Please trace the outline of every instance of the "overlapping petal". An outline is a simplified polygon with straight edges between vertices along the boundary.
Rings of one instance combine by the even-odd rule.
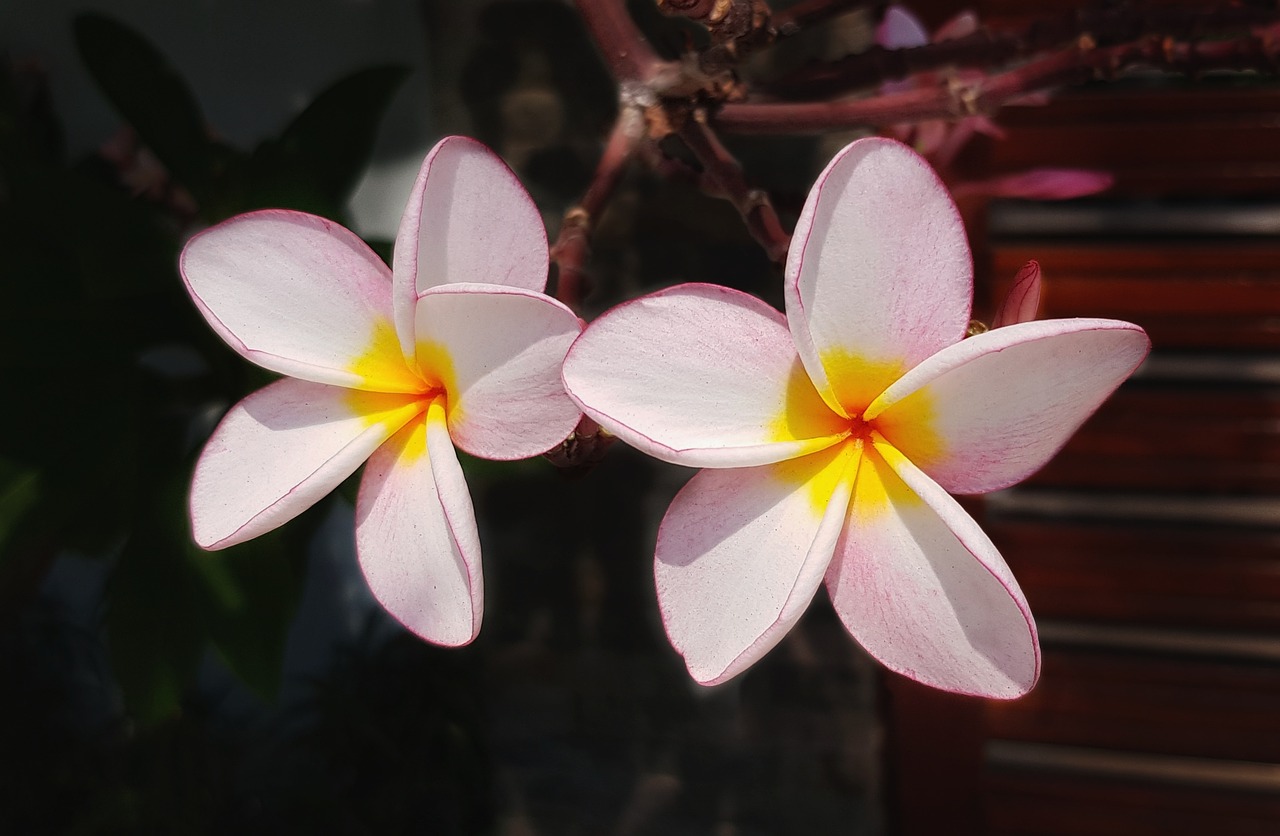
[[[388,612],[413,633],[429,641],[447,646],[467,645],[479,632],[483,611],[483,583],[478,535],[470,496],[446,428],[443,405],[434,400],[424,417],[404,427],[371,457],[363,477],[357,501],[356,543],[361,568],[375,597]]]
[[[827,585],[835,608],[846,628],[869,653],[892,670],[930,686],[959,693],[1006,699],[1026,694],[1038,679],[1040,662],[1036,630],[1026,602],[1009,569],[986,535],[953,499],[889,445],[878,443],[861,458],[847,523],[828,571]]]
[[[393,264],[396,286],[396,318],[406,356],[413,355],[412,325],[416,312],[416,298],[425,290],[444,283],[490,283],[541,291],[545,288],[548,266],[548,250],[545,229],[539,211],[512,171],[493,152],[474,140],[455,136],[440,141],[427,156],[414,185],[403,216],[394,249]]]
[[[390,274],[385,264],[354,233],[331,221],[296,211],[267,210],[238,216],[193,236],[181,253],[180,270],[194,302],[214,330],[244,357],[268,369],[312,382],[382,391],[413,391],[421,385],[399,355],[393,323]]]
[[[423,408],[414,396],[362,392],[286,378],[253,393],[232,408],[214,432],[197,462],[191,491],[190,506],[194,540],[204,548],[219,549],[245,541],[273,529],[300,514],[353,473],[375,449]]]
[[[451,284],[433,288],[420,297],[417,308],[418,360],[425,374],[437,368],[448,392],[448,429],[456,444],[468,453],[490,459],[511,460],[542,454],[562,441],[571,433],[582,415],[564,390],[560,372],[567,349],[581,331],[581,322],[567,307],[545,295],[526,290],[495,285]]]
[[[856,413],[897,376],[963,335],[970,317],[973,270],[963,224],[943,185],[925,162],[901,144],[882,138],[866,138],[850,144],[830,162],[811,191],[798,222],[787,259],[785,285],[788,324],[809,375],[832,407]]]
[[[676,497],[660,525],[654,571],[659,601],[667,634],[695,680],[707,685],[725,681],[746,669],[776,645],[804,611],[822,581],[842,526],[852,484],[850,465],[855,459],[851,445],[841,445],[792,461],[744,469],[709,469],[698,472]]]
[[[565,387],[588,415],[629,444],[659,459],[689,466],[742,467],[775,462],[829,446],[848,433],[844,424],[823,404],[804,371],[780,314],[764,303],[741,292],[706,284],[685,284],[654,293],[615,308],[598,318],[570,350],[564,365]]]
[[[972,337],[942,351],[904,376],[871,405],[866,413],[898,448],[949,492],[981,493],[1013,485],[1045,465],[1096,408],[1141,364],[1151,345],[1144,331],[1132,323],[1100,319],[1060,319],[1015,324]]]

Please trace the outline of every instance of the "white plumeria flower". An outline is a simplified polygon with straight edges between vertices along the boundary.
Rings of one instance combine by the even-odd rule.
[[[629,444],[665,461],[703,468],[675,498],[659,529],[654,570],[666,632],[698,682],[723,683],[761,658],[796,622],[823,581],[848,632],[887,667],[931,687],[1004,699],[1022,695],[1034,685],[1041,667],[1036,629],[1023,595],[997,549],[948,493],[980,493],[1012,485],[1041,467],[1147,354],[1150,343],[1140,327],[1102,318],[1023,322],[963,340],[970,317],[973,269],[962,223],[942,184],[919,156],[897,142],[873,137],[850,144],[827,166],[809,195],[790,248],[785,271],[786,317],[750,295],[711,285],[684,284],[623,304],[591,324],[570,350],[563,369],[566,388],[588,415]]]
[[[214,432],[196,465],[190,503],[194,539],[206,549],[219,549],[253,538],[290,520],[332,490],[368,459],[356,501],[356,542],[360,565],[377,600],[410,631],[434,643],[459,646],[475,639],[482,619],[483,595],[479,541],[470,496],[453,446],[482,458],[508,460],[542,454],[568,437],[581,416],[559,382],[565,350],[581,330],[581,322],[567,307],[543,294],[548,268],[547,238],[537,209],[512,172],[484,146],[455,136],[442,141],[428,154],[413,189],[395,242],[394,269],[389,269],[354,233],[328,220],[299,212],[271,210],[240,215],[195,236],[182,252],[181,271],[191,296],[213,329],[243,357],[287,376],[235,404]]]

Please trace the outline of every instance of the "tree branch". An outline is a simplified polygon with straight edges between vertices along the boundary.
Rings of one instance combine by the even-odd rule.
[[[1154,35],[1184,39],[1200,37],[1208,33],[1269,24],[1277,20],[1276,8],[1254,7],[1140,7],[1122,6],[1114,8],[1084,8],[1052,19],[1036,20],[1020,31],[995,32],[985,27],[965,36],[908,49],[888,49],[877,46],[836,61],[809,64],[759,88],[774,96],[818,98],[946,67],[988,68],[1056,48],[1086,36],[1100,47],[1116,46]]]
[[[714,117],[714,124],[726,130],[745,133],[813,133],[855,127],[867,127],[937,118],[953,118],[990,113],[1023,94],[1094,80],[1111,80],[1136,65],[1195,75],[1208,70],[1256,70],[1275,73],[1280,64],[1280,24],[1254,29],[1248,38],[1201,43],[1177,42],[1167,38],[1149,37],[1133,43],[1099,49],[1088,37],[1058,52],[1009,71],[968,82],[953,81],[943,86],[881,95],[856,100],[798,103],[733,103],[724,105]]]
[[[680,137],[699,160],[704,170],[698,182],[707,193],[728,199],[742,216],[752,236],[764,249],[771,261],[781,263],[785,260],[791,239],[782,227],[775,210],[766,192],[748,186],[740,164],[724,146],[706,123],[704,111],[697,111],[684,122],[678,133]]]
[[[615,123],[604,149],[591,182],[579,203],[566,212],[555,242],[550,251],[551,262],[557,266],[555,297],[577,313],[581,312],[582,301],[591,289],[591,282],[583,267],[590,255],[589,237],[592,226],[604,208],[634,152],[637,132],[626,125],[629,114],[623,112]]]

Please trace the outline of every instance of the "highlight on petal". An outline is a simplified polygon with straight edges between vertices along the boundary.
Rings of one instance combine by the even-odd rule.
[[[943,347],[961,339],[969,322],[972,291],[972,266],[965,231],[957,211],[940,180],[924,160],[901,143],[873,136],[855,141],[835,156],[813,186],[796,227],[785,269],[787,321],[809,376],[833,408],[857,412],[867,403],[854,403],[865,385],[860,377],[826,365],[826,356],[856,357],[861,364],[909,369]],[[850,383],[859,387],[859,394],[843,391]]]
[[[1035,625],[1023,595],[1002,557],[977,525],[953,499],[889,445],[879,442],[864,453],[857,474],[848,520],[825,578],[832,602],[845,627],[864,648],[888,668],[921,683],[952,692],[1002,699],[1017,697],[1032,689],[1039,675],[1040,657]]]
[[[356,391],[285,378],[249,395],[229,411],[212,435],[196,464],[189,502],[194,540],[205,549],[219,549],[243,542],[275,528],[299,515],[353,473],[380,445],[423,408],[415,396]]]
[[[426,157],[409,198],[396,239],[393,260],[396,288],[396,321],[407,357],[414,351],[411,330],[417,297],[429,288],[446,283],[489,283],[542,291],[546,284],[549,261],[546,234],[540,213],[514,173],[487,147],[469,138],[454,136],[441,140]]]
[[[1042,293],[1041,270],[1038,261],[1030,260],[1016,274],[1012,287],[995,314],[991,325],[993,329],[1023,322],[1035,321],[1038,312]]]
[[[919,19],[905,7],[895,4],[887,8],[876,31],[876,43],[887,49],[913,48],[929,43],[929,34]]]
[[[382,391],[413,391],[420,384],[397,351],[391,300],[391,277],[387,266],[354,233],[331,221],[301,212],[266,210],[237,216],[193,236],[180,255],[180,270],[190,295],[214,331],[242,356],[268,369],[312,382]]]
[[[482,458],[505,460],[525,458],[544,453],[567,438],[582,416],[564,389],[560,371],[568,348],[581,331],[581,320],[563,304],[537,292],[496,285],[452,284],[433,288],[419,299],[417,307],[418,361],[425,375],[437,374],[447,392],[448,431],[459,448]]]
[[[840,532],[849,499],[853,445],[841,445],[799,459],[746,469],[700,470],[677,495],[660,525],[655,560],[655,575],[659,603],[667,634],[695,680],[707,686],[729,680],[762,657],[784,637],[806,608],[822,580]]]
[[[469,644],[479,632],[483,613],[483,583],[479,540],[470,495],[445,425],[443,404],[433,400],[426,415],[404,427],[372,456],[361,482],[356,511],[356,538],[359,563],[376,600],[398,621],[417,636],[437,644],[453,646]]]
[[[564,364],[564,385],[586,414],[627,443],[656,458],[683,465],[706,467],[745,467],[784,460],[829,446],[848,434],[847,425],[824,404],[805,374],[780,313],[759,300],[740,292],[712,285],[686,284],[659,291],[613,308],[589,325],[570,350]]]
[[[1059,319],[1016,324],[974,336],[942,351],[901,378],[866,411],[891,442],[949,492],[981,493],[1013,485],[1042,467],[1097,408],[1140,365],[1151,347],[1145,331],[1132,323],[1101,319]]]

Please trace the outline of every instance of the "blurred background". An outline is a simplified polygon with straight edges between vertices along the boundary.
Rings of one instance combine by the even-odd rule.
[[[980,287],[974,316],[988,318],[1022,263],[1037,258],[1046,276],[1043,316],[1116,316],[1144,325],[1156,345],[1151,359],[1042,474],[973,506],[1018,576],[1039,622],[1046,659],[1041,684],[1025,699],[1005,705],[935,693],[877,669],[846,635],[821,594],[793,634],[746,675],[712,690],[691,683],[659,624],[650,565],[657,522],[689,472],[614,446],[590,473],[566,472],[541,459],[514,464],[463,459],[481,527],[488,606],[480,639],[465,650],[434,649],[401,632],[373,603],[354,561],[354,480],[280,531],[221,553],[203,553],[190,542],[185,507],[191,464],[229,405],[271,378],[226,349],[198,316],[177,278],[176,255],[189,234],[236,213],[273,205],[314,212],[350,225],[385,257],[422,156],[444,134],[473,135],[506,157],[535,198],[552,234],[587,186],[616,111],[616,88],[571,6],[557,0],[203,0],[199,2],[15,0],[0,6],[0,362],[8,407],[0,413],[0,764],[0,833],[172,833],[687,834],[1268,834],[1280,831],[1280,86],[1246,74],[1210,74],[1191,80],[1141,72],[999,112],[1002,140],[978,135],[947,168],[970,229]],[[593,232],[587,317],[631,296],[682,281],[721,282],[781,304],[781,279],[730,204],[636,166],[628,171]],[[725,137],[753,185],[768,189],[788,230],[816,173],[852,133],[835,136]],[[1110,173],[1111,189],[1079,200],[1037,203],[972,186],[1038,168],[1071,166]],[[874,39],[875,3],[760,56],[756,69],[863,49]],[[672,56],[699,37],[693,25],[662,17],[649,0],[629,5],[659,51]],[[967,6],[992,25],[1021,26],[1025,4],[988,0]],[[931,31],[965,7],[933,0],[911,7]],[[1071,11],[1056,0],[1036,12]]]

